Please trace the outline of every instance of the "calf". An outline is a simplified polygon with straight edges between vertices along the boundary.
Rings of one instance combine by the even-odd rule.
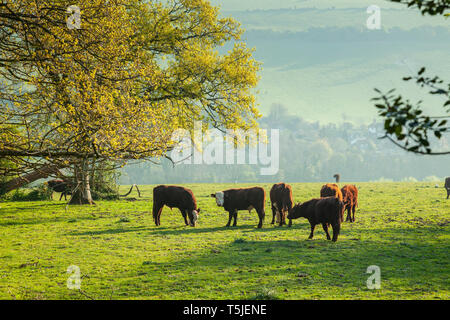
[[[325,197],[327,198],[313,199],[302,204],[298,204],[289,211],[288,218],[291,219],[296,219],[302,217],[306,218],[309,222],[311,227],[311,232],[308,239],[313,239],[314,229],[317,224],[322,224],[322,225],[327,237],[327,241],[331,239],[328,230],[328,226],[331,225],[333,229],[333,236],[332,241],[336,242],[339,234],[342,221],[342,213],[344,206],[343,202],[334,197]]]
[[[445,179],[445,188],[447,192],[447,199],[449,199],[450,195],[450,177],[449,177]]]
[[[346,209],[347,211],[347,216],[345,221],[355,222],[355,214],[356,208],[358,205],[358,189],[353,185],[346,185],[341,189],[343,197],[343,201],[345,206],[344,209],[344,213]]]
[[[61,201],[61,200],[64,195],[65,200],[67,200],[67,195],[71,195],[72,193],[72,184],[66,181],[58,179],[53,179],[55,180],[50,180],[45,182],[45,183],[52,191],[51,197],[53,200],[53,192],[57,192],[61,193],[61,195],[59,201]]]
[[[341,201],[343,201],[343,196],[341,191],[338,186],[339,185],[333,184],[325,184],[327,185],[323,185],[320,192],[320,196],[321,198],[326,197],[334,197],[338,198]]]
[[[258,187],[251,187],[253,188],[239,189],[231,189],[211,194],[211,197],[215,198],[218,206],[224,207],[225,210],[229,212],[229,220],[226,227],[230,226],[232,218],[234,217],[233,227],[237,225],[237,214],[239,210],[248,210],[250,213],[253,208],[257,211],[259,218],[258,228],[262,228],[265,215],[265,189]]]
[[[292,208],[293,204],[292,194],[292,190],[291,186],[284,183],[280,183],[278,184],[274,184],[270,191],[270,196],[271,206],[273,217],[271,224],[275,224],[275,216],[277,222],[281,226],[286,223],[285,221],[286,217],[286,213]],[[292,220],[289,221],[289,226],[292,226]]]
[[[192,191],[186,188],[178,186],[169,186],[161,185],[153,188],[153,216],[156,226],[160,226],[160,217],[164,206],[168,206],[170,208],[178,208],[183,216],[186,226],[191,225],[189,226],[195,227],[200,209],[197,208],[197,203]]]

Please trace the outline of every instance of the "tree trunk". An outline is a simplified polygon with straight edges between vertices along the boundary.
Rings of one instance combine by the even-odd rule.
[[[54,165],[48,165],[35,170],[32,172],[11,180],[5,183],[0,184],[0,195],[2,195],[19,188],[24,186],[37,180],[46,178],[51,175],[61,175],[58,167]]]
[[[90,186],[89,166],[87,160],[83,160],[81,164],[76,164],[74,168],[75,178],[76,184],[74,191],[68,205],[83,205],[87,204],[91,205],[95,204],[92,198]]]

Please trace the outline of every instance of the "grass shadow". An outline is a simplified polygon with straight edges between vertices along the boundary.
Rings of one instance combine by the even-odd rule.
[[[328,290],[332,290],[337,297],[344,288],[347,293],[362,290],[370,297],[372,293],[366,286],[368,265],[380,265],[385,293],[394,298],[401,291],[405,299],[421,291],[431,294],[445,290],[449,284],[446,271],[449,267],[448,252],[450,248],[448,244],[428,242],[422,245],[416,238],[415,232],[400,228],[384,228],[377,231],[391,236],[386,239],[339,240],[336,244],[325,239],[323,234],[317,234],[313,240],[306,240],[307,234],[300,240],[236,240],[227,244],[203,250],[197,254],[192,253],[177,260],[168,262],[147,261],[133,271],[145,279],[147,275],[156,275],[164,286],[166,295],[196,295],[200,298],[210,298],[214,293],[211,288],[217,287],[217,291],[224,290],[228,292],[227,299],[252,299],[263,287],[276,288],[276,294],[280,294],[284,290],[301,287],[309,292],[313,292],[318,287],[318,296],[327,295]],[[205,228],[199,232],[219,230],[223,228]],[[239,296],[238,289],[246,287],[246,292]],[[405,239],[392,243],[388,238]],[[150,295],[159,295],[156,288]],[[241,226],[240,229],[250,229],[250,226]],[[126,286],[127,279],[121,284]]]
[[[130,227],[116,228],[101,230],[92,231],[76,232],[72,232],[66,234],[69,236],[81,236],[96,235],[117,234],[145,231],[152,230],[148,227],[143,226],[140,226],[136,227]]]

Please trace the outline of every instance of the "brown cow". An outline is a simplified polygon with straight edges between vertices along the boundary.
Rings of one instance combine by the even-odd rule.
[[[262,228],[265,215],[265,190],[260,187],[251,187],[253,188],[237,189],[231,189],[211,194],[211,197],[215,198],[217,205],[222,207],[229,212],[229,220],[226,227],[230,226],[232,218],[234,217],[233,227],[237,225],[237,214],[239,210],[247,210],[250,212],[253,208],[257,211],[259,218],[258,228]]]
[[[182,214],[186,225],[189,225],[195,227],[200,209],[197,208],[197,203],[192,191],[186,188],[177,186],[169,186],[161,185],[153,188],[153,217],[156,225],[160,227],[160,218],[162,210],[165,205],[172,209],[173,208],[178,208]]]
[[[323,185],[320,192],[320,196],[321,198],[328,197],[334,197],[338,198],[341,201],[343,201],[343,198],[342,193],[338,186],[339,185],[333,184],[325,184],[327,185]]]
[[[447,177],[445,180],[445,188],[447,191],[447,199],[449,199],[450,195],[450,177]]]
[[[342,193],[337,184],[326,184],[324,185],[323,185],[320,192],[320,196],[321,198],[328,197],[335,197],[339,199],[341,201],[343,201],[343,197]],[[344,209],[341,214],[342,214],[342,222],[344,218],[343,216],[344,214]]]
[[[355,214],[356,208],[358,205],[358,189],[353,185],[345,185],[341,190],[343,197],[343,201],[345,206],[344,211],[347,210],[347,216],[345,221],[355,222]]]
[[[277,222],[281,226],[286,223],[285,221],[286,217],[286,213],[292,208],[293,204],[292,194],[292,190],[291,186],[284,183],[279,183],[273,185],[270,191],[270,196],[271,206],[273,217],[271,224],[275,224],[275,217]],[[292,220],[289,221],[289,226],[292,226]]]
[[[308,201],[294,206],[289,212],[288,217],[290,219],[296,219],[302,217],[308,219],[311,227],[311,232],[308,239],[313,239],[314,229],[317,224],[322,224],[322,225],[327,237],[327,241],[331,239],[328,230],[328,226],[331,225],[333,229],[333,236],[332,241],[336,242],[339,234],[342,221],[342,214],[344,206],[344,203],[335,197],[325,197],[327,198],[313,199]]]

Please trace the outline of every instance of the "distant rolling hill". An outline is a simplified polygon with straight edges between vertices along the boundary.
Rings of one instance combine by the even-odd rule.
[[[406,84],[401,80],[405,76],[414,73],[424,65],[431,75],[438,75],[445,79],[450,70],[450,20],[442,17],[424,17],[416,10],[393,4],[388,1],[331,1],[327,0],[307,1],[284,0],[278,2],[258,0],[239,1],[223,0],[211,2],[222,6],[222,15],[235,17],[247,31],[243,38],[251,48],[255,48],[255,57],[264,64],[257,96],[261,111],[265,114],[273,103],[282,103],[293,112],[309,120],[325,122],[338,122],[345,119],[355,122],[369,122],[376,117],[376,111],[370,99],[375,96],[374,87],[384,90],[395,88],[412,99],[418,100],[427,97],[425,91],[421,92],[412,84]],[[366,7],[374,3],[381,7],[382,30],[368,30],[366,26],[367,14]],[[435,112],[441,111],[439,100],[426,98],[424,105]]]
[[[450,68],[450,30],[442,27],[423,27],[407,31],[398,29],[389,31],[362,31],[352,28],[333,29],[329,28],[317,29],[297,33],[262,31],[248,31],[244,37],[248,45],[255,48],[255,58],[263,63],[258,98],[261,110],[264,114],[273,103],[282,103],[295,113],[309,120],[319,120],[325,122],[336,122],[344,119],[356,122],[367,122],[376,117],[376,111],[370,99],[375,95],[374,87],[384,90],[396,88],[412,99],[424,99],[424,106],[437,112],[442,110],[439,100],[426,97],[425,90],[421,91],[413,84],[402,82],[403,77],[414,73],[424,65],[431,75],[448,76]]]

